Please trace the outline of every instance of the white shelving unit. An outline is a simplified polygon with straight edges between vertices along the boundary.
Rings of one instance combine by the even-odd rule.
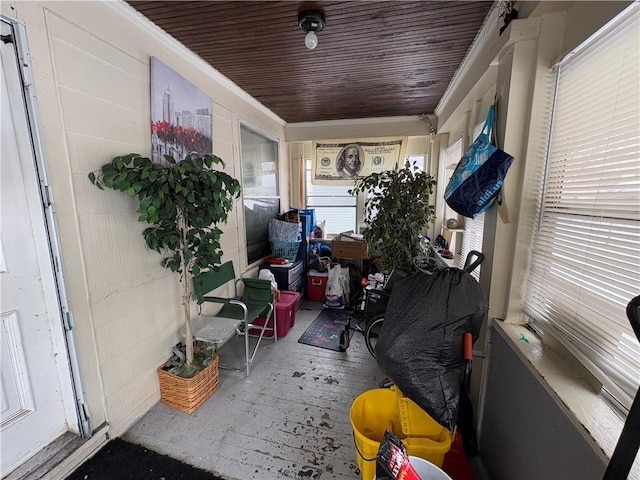
[[[449,250],[455,254],[453,255],[458,255],[459,245],[461,245],[462,235],[465,230],[464,228],[456,228],[452,229],[445,226],[443,228],[443,236],[448,240],[449,244]],[[449,231],[449,234],[445,233]]]

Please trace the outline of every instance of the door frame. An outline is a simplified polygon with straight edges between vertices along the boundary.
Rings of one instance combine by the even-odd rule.
[[[60,329],[52,335],[52,340],[61,351],[66,352],[66,357],[68,372],[63,368],[57,368],[61,382],[68,382],[70,394],[63,392],[65,416],[69,429],[83,439],[92,435],[92,428],[87,404],[85,400],[74,333],[73,317],[68,299],[52,192],[48,178],[41,129],[38,119],[38,109],[25,27],[14,19],[0,13],[0,20],[11,28],[11,38],[1,38],[4,43],[13,43],[22,87],[22,97],[26,118],[28,133],[33,155],[37,186],[40,198],[49,249],[48,253],[53,280],[53,285],[43,284],[48,309]]]

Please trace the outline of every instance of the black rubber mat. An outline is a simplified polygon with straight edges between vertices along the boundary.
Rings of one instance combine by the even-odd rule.
[[[340,347],[340,333],[344,328],[347,322],[347,311],[336,309],[323,309],[313,321],[297,342],[336,351],[343,351]],[[349,335],[353,335],[353,330],[349,330]]]
[[[118,437],[110,441],[91,458],[75,470],[66,480],[157,480],[161,479],[170,480],[224,480],[209,472],[199,469],[168,456],[157,453],[142,446],[126,442]]]

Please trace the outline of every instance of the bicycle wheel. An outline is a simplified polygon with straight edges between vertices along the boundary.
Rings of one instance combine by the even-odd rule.
[[[371,355],[376,359],[375,349],[384,318],[384,312],[372,317],[365,331],[364,336],[366,346]]]
[[[350,337],[348,329],[344,329],[340,331],[339,338],[339,346],[341,350],[341,351],[345,351],[348,349],[350,342]]]

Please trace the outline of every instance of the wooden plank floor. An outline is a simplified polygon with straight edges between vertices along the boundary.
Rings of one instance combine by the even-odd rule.
[[[251,375],[245,379],[243,373],[220,369],[220,388],[203,406],[191,415],[179,412],[159,402],[124,435],[124,439],[213,472],[229,480],[310,478],[315,479],[358,479],[354,444],[349,412],[352,402],[360,393],[379,386],[384,377],[365,347],[362,334],[354,332],[350,348],[345,352],[336,352],[298,343],[298,339],[320,310],[320,303],[305,302],[297,312],[295,325],[286,336],[275,343],[270,339],[264,339],[252,367]],[[222,349],[221,364],[230,359]]]

